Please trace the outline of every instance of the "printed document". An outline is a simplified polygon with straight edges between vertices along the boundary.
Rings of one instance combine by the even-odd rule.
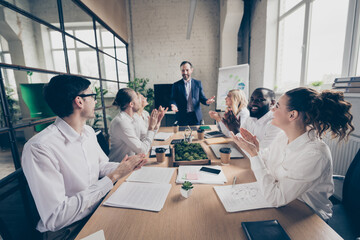
[[[107,206],[136,209],[159,212],[163,207],[169,192],[171,188],[171,184],[140,183],[130,182],[123,182],[120,186],[109,198],[103,205]]]
[[[143,167],[140,169],[132,172],[132,174],[125,180],[128,182],[137,182],[156,183],[170,183],[171,178],[175,170],[175,168],[171,168],[151,167]]]
[[[160,141],[164,141],[166,140],[174,134],[171,132],[159,132],[154,136],[154,140]]]
[[[176,181],[176,183],[182,183],[186,181],[189,181],[193,183],[212,184],[223,184],[227,182],[226,176],[225,175],[221,167],[222,166],[212,166],[209,165],[205,166],[179,166],[178,171],[178,175]],[[206,167],[220,170],[222,171],[218,174],[209,173],[201,171],[200,170],[201,167]]]
[[[269,208],[274,207],[267,203],[262,194],[257,182],[241,184],[234,185],[220,186],[213,186],[224,207],[227,212],[235,212],[249,210],[264,208]]]

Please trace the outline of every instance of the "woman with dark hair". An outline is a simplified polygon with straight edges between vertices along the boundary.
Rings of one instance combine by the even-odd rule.
[[[282,95],[272,111],[274,116],[272,124],[283,130],[272,143],[269,148],[259,151],[259,144],[256,138],[244,128],[240,130],[242,137],[238,137],[232,134],[233,139],[238,146],[249,153],[251,165],[261,191],[267,201],[275,207],[283,206],[296,199],[304,202],[308,205],[320,216],[325,220],[329,219],[332,215],[332,205],[328,198],[333,194],[332,165],[332,160],[329,148],[320,138],[329,130],[333,137],[339,137],[339,141],[347,138],[354,128],[351,122],[353,117],[350,112],[351,104],[344,100],[343,93],[331,90],[326,90],[320,93],[310,88],[301,87],[289,91]]]

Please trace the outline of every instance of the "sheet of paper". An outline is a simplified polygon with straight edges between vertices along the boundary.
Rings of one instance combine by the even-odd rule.
[[[105,238],[104,231],[102,230],[100,230],[86,237],[81,239],[82,240],[105,240]]]
[[[169,192],[171,188],[171,184],[140,183],[130,182],[124,182],[109,198],[104,204],[106,206],[110,206],[115,207],[136,209],[152,211],[160,211],[163,207]]]
[[[174,134],[171,132],[159,132],[154,136],[154,140],[164,141],[166,140]]]
[[[206,165],[208,166],[179,166],[178,171],[178,175],[176,181],[176,183],[182,183],[185,181],[191,181],[192,183],[213,184],[223,184],[227,182],[226,176],[222,170],[221,166],[210,166]],[[222,171],[218,174],[214,174],[201,171],[200,170],[201,167],[207,167],[221,170]],[[191,180],[187,178],[188,173],[190,176],[197,175],[197,179]]]
[[[155,157],[156,155],[155,149],[158,148],[162,148],[160,147],[165,148],[166,148],[165,155],[169,155],[170,153],[170,145],[160,145],[156,146],[152,146],[150,154],[150,157]]]
[[[218,159],[219,157],[220,159],[220,149],[224,147],[227,147],[231,149],[230,157],[233,158],[242,158],[244,157],[241,153],[236,147],[229,143],[230,144],[214,144],[209,146],[212,150]]]
[[[138,182],[157,183],[170,183],[171,178],[174,172],[175,168],[171,168],[151,167],[143,167],[140,169],[132,172],[132,174],[125,180],[128,182]]]
[[[235,212],[255,209],[266,208],[271,208],[272,206],[268,203],[266,201],[261,192],[257,182],[252,182],[254,183],[239,184],[232,186],[233,185],[221,186],[213,186],[224,207],[227,212]]]

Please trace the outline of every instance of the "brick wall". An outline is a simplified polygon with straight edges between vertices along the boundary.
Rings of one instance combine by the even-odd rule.
[[[190,0],[131,0],[132,38],[129,30],[130,41],[129,42],[129,60],[130,66],[134,63],[135,69],[131,68],[130,74],[132,78],[136,77],[141,78],[149,78],[151,87],[156,83],[172,83],[182,78],[181,77],[179,65],[181,61],[188,60],[193,63],[194,69],[192,77],[202,81],[206,97],[210,97],[216,94],[219,63],[220,6],[218,0],[198,0],[190,39],[186,38]],[[209,107],[202,106],[205,123],[209,124],[214,122],[208,117],[208,111],[215,108],[215,103]]]

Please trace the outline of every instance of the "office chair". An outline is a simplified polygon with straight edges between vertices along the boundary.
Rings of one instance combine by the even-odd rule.
[[[104,135],[101,130],[100,130],[95,133],[97,137],[97,140],[100,146],[106,155],[109,155],[110,152],[109,147],[109,143],[106,139]]]
[[[334,204],[333,209],[333,217],[328,221],[329,226],[333,228],[339,235],[345,239],[355,239],[360,236],[360,175],[360,151],[359,149],[354,159],[350,165],[344,179],[343,189],[342,196],[342,201],[338,204]]]
[[[27,239],[41,239],[41,233],[35,229],[36,225],[40,218],[30,191],[22,169],[20,168],[0,181],[0,235],[4,240]]]

